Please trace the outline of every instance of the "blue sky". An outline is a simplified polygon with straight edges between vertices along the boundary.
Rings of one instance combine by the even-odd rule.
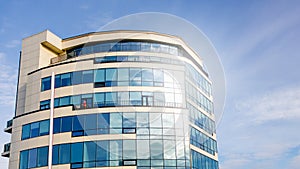
[[[300,164],[300,136],[297,134],[300,128],[300,73],[299,69],[300,57],[300,14],[299,10],[300,1],[257,0],[251,1],[162,1],[155,0],[145,2],[137,1],[70,1],[65,0],[48,2],[36,1],[16,1],[12,0],[0,2],[0,88],[0,108],[1,112],[0,128],[4,128],[7,120],[13,117],[19,51],[21,47],[21,39],[44,30],[49,29],[59,36],[64,38],[96,30],[107,23],[122,16],[139,12],[160,12],[169,13],[183,18],[191,22],[203,31],[213,43],[220,56],[226,76],[227,88],[227,98],[223,118],[217,129],[220,165],[220,169],[234,169],[267,168],[280,169],[285,168],[298,169]],[[0,145],[10,141],[9,134],[0,132]],[[8,159],[0,158],[0,168],[7,168]]]

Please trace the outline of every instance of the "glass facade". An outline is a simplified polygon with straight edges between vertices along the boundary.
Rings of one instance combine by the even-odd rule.
[[[55,108],[67,106],[73,106],[73,109],[89,109],[94,108],[111,107],[132,106],[169,107],[182,107],[183,103],[181,99],[176,99],[175,97],[179,96],[183,97],[181,91],[175,90],[176,91],[165,93],[167,92],[148,92],[136,91],[130,92],[126,91],[114,92],[105,92],[90,94],[84,94],[72,96],[68,96],[57,98],[55,98],[54,105]],[[45,110],[50,108],[50,100],[40,101],[40,110]]]
[[[52,164],[56,166],[65,164],[69,164],[71,169],[80,168],[112,167],[123,166],[135,166],[139,169],[148,169],[152,168],[165,169],[171,169],[175,168],[182,169],[190,168],[197,169],[218,169],[217,152],[217,143],[215,137],[215,124],[214,120],[211,83],[206,72],[202,68],[199,63],[180,46],[149,41],[136,41],[128,40],[117,42],[98,42],[75,47],[67,50],[67,59],[95,53],[104,52],[141,51],[138,56],[125,55],[106,56],[83,60],[98,66],[102,64],[101,68],[91,69],[93,65],[84,70],[55,74],[55,89],[70,86],[92,84],[93,91],[85,93],[74,87],[70,93],[54,98],[54,109],[71,105],[72,109],[66,110],[71,112],[58,112],[53,121],[53,133],[57,138],[62,132],[71,137],[72,142],[63,142],[53,145]],[[43,167],[48,165],[48,146],[19,151],[19,169],[25,169]],[[49,135],[50,119],[22,124],[21,140],[26,140],[37,137]],[[51,77],[43,77],[40,82],[42,95],[46,95],[50,89]],[[177,57],[183,57],[192,62],[182,61],[178,58],[170,58],[154,56],[143,55],[143,52],[150,52],[167,54]],[[128,67],[118,67],[119,62],[141,62],[150,66]],[[50,99],[40,100],[39,110],[50,110]],[[88,140],[83,137],[93,136],[97,140]],[[163,68],[163,64],[167,65],[171,64],[176,66]],[[102,108],[107,108],[104,113]],[[156,63],[162,64],[156,67]],[[102,135],[96,138],[95,135]],[[93,92],[94,88],[98,92]],[[139,111],[135,108],[139,106]]]
[[[80,71],[72,72],[61,74],[55,75],[55,88],[57,88],[74,85],[90,83],[94,83],[95,88],[103,87],[122,86],[154,86],[161,87],[176,88],[180,87],[174,80],[174,75],[180,74],[180,71],[168,70],[159,69],[151,68],[107,68],[105,69],[100,69]],[[43,86],[50,86],[51,80],[44,80],[50,78],[48,77],[42,79],[42,84],[41,91],[49,90],[50,88],[46,88]]]

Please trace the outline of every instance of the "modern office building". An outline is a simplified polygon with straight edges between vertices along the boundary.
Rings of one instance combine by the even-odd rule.
[[[12,134],[10,143],[6,144],[2,156],[9,157],[9,169],[48,168],[58,169],[89,168],[131,168],[146,169],[150,168],[167,169],[177,168],[218,169],[218,158],[211,86],[208,74],[203,68],[202,59],[180,38],[175,36],[145,31],[113,31],[89,33],[62,39],[47,30],[23,39],[20,59],[15,117],[8,122],[5,131]]]

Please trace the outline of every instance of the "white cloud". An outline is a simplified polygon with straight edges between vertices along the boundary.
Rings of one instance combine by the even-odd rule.
[[[237,104],[237,110],[248,116],[251,121],[257,123],[263,123],[268,121],[279,120],[285,120],[297,118],[300,118],[300,86],[292,86],[278,89],[274,91],[269,92],[265,94],[257,96],[248,100],[244,100]]]
[[[13,48],[19,45],[20,45],[21,41],[19,40],[13,40],[9,41],[6,45],[5,43],[5,47],[9,48]]]
[[[0,78],[0,89],[1,87],[0,94],[0,105],[3,106],[13,107],[14,103],[15,94],[17,77],[17,68],[15,68],[9,65],[5,64],[6,56],[5,54],[0,52],[0,61],[1,59],[0,66],[0,73],[1,71]]]

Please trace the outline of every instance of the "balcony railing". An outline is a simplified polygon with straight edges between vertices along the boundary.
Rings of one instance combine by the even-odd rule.
[[[10,119],[12,120],[7,121],[6,128],[3,130],[8,133],[12,133],[12,131],[13,119]]]
[[[4,157],[9,157],[10,155],[10,151],[11,143],[8,143],[4,145],[3,153],[1,155]]]

